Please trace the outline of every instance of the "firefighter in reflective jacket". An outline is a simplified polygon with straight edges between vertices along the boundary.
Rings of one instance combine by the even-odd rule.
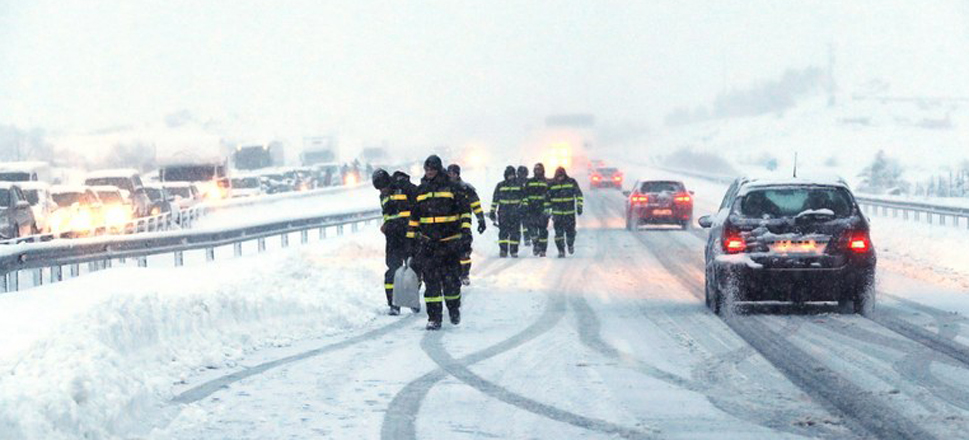
[[[443,305],[447,306],[451,323],[457,325],[460,321],[461,288],[460,277],[460,256],[471,234],[471,220],[461,215],[470,212],[470,207],[459,195],[459,188],[448,177],[438,156],[432,154],[424,163],[425,175],[417,189],[406,236],[416,240],[416,251],[417,267],[422,275],[425,286],[424,294],[428,316],[427,330],[437,330],[441,328]]]
[[[457,164],[450,164],[447,169],[449,178],[458,188],[459,195],[472,211],[461,214],[463,219],[470,221],[472,214],[477,217],[478,230],[479,234],[486,230],[485,218],[479,197],[474,187],[461,179],[461,167]],[[464,286],[470,285],[470,273],[472,262],[471,258],[472,248],[472,239],[470,235],[465,239],[465,246],[462,252],[460,263],[462,269],[460,281]]]
[[[559,258],[565,258],[566,245],[570,255],[574,253],[574,245],[576,234],[576,214],[582,215],[584,200],[581,190],[575,179],[569,177],[563,167],[556,168],[554,177],[549,184],[549,197],[551,204],[551,211],[555,233],[555,243],[559,253]]]
[[[489,216],[492,221],[497,221],[499,228],[499,239],[500,257],[505,258],[510,254],[513,258],[517,258],[521,229],[521,204],[524,196],[521,185],[517,178],[515,167],[508,165],[505,170],[504,175],[505,180],[496,185],[492,200]]]
[[[527,180],[524,193],[526,202],[524,221],[527,227],[527,232],[532,242],[534,255],[542,257],[546,256],[548,241],[548,223],[551,210],[551,205],[548,195],[549,183],[545,176],[545,171],[542,163],[537,163],[533,168],[534,177]]]
[[[386,239],[385,257],[387,268],[385,273],[384,284],[390,315],[399,315],[400,308],[392,304],[395,272],[403,263],[409,252],[409,242],[406,236],[408,229],[407,225],[411,215],[411,210],[415,197],[416,187],[409,181],[409,176],[400,172],[395,172],[393,179],[384,169],[378,169],[372,173],[372,185],[380,191],[380,198],[383,216],[383,222],[381,229]]]

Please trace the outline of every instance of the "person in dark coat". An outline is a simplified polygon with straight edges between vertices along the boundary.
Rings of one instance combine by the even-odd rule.
[[[384,278],[384,286],[390,315],[399,315],[400,309],[393,304],[394,277],[396,272],[410,253],[410,243],[407,238],[408,224],[415,199],[416,188],[409,180],[409,176],[398,171],[391,177],[384,169],[378,169],[373,172],[372,177],[373,186],[380,191],[380,200],[383,217],[383,222],[380,230],[385,236],[386,241],[385,252],[385,259],[387,267]]]
[[[517,258],[521,231],[521,207],[523,195],[522,187],[517,178],[515,167],[508,165],[505,170],[504,175],[505,180],[497,184],[493,196],[489,216],[492,221],[497,221],[499,228],[499,241],[500,257],[505,258],[510,254],[513,258]]]
[[[454,326],[460,323],[461,287],[460,276],[461,272],[460,261],[466,238],[471,234],[470,219],[461,217],[471,211],[470,205],[460,196],[460,188],[449,179],[438,156],[434,155],[428,157],[424,164],[425,175],[417,189],[408,227],[407,237],[416,240],[416,266],[422,276],[425,286],[424,296],[428,315],[427,330],[437,330],[441,328],[443,307],[447,305],[450,321]]]
[[[574,244],[576,236],[576,215],[582,215],[583,211],[584,197],[576,180],[568,176],[563,167],[557,167],[553,180],[549,183],[549,197],[551,205],[551,211],[555,234],[555,243],[559,253],[559,258],[566,257],[566,247],[569,254],[574,254]]]

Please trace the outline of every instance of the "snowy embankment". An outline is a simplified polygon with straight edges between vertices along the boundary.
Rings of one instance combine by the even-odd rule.
[[[139,436],[151,431],[153,423],[165,418],[175,386],[196,373],[214,368],[231,367],[247,353],[263,347],[285,345],[295,340],[344,332],[369,325],[382,311],[383,294],[373,287],[383,275],[382,244],[376,231],[369,229],[363,233],[273,253],[182,268],[135,268],[113,269],[53,285],[0,296],[0,439],[110,438]]]
[[[205,216],[196,223],[193,229],[206,231],[226,229],[232,227],[242,227],[292,219],[374,209],[379,209],[376,192],[369,184],[348,188],[342,187],[318,190],[306,195],[297,193],[284,197],[270,197],[259,200],[233,200],[223,206],[216,206]]]

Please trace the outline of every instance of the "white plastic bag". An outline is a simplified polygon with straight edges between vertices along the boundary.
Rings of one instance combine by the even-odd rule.
[[[394,280],[394,287],[392,301],[394,306],[410,308],[416,310],[420,310],[421,306],[420,289],[420,282],[417,274],[410,266],[411,261],[408,258],[401,267],[396,270]]]

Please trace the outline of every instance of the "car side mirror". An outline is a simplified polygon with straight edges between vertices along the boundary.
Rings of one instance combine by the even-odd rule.
[[[704,215],[706,216],[701,216],[697,221],[697,222],[701,227],[706,229],[711,227],[713,223],[713,218],[709,215]]]
[[[622,194],[627,197],[631,195],[631,191],[629,190],[625,190],[621,192],[623,193]]]
[[[689,194],[691,195],[695,195],[695,192],[691,190],[692,191],[688,191]]]
[[[16,208],[19,209],[25,209],[30,208],[30,206],[29,202],[22,200],[21,200],[16,203]]]

